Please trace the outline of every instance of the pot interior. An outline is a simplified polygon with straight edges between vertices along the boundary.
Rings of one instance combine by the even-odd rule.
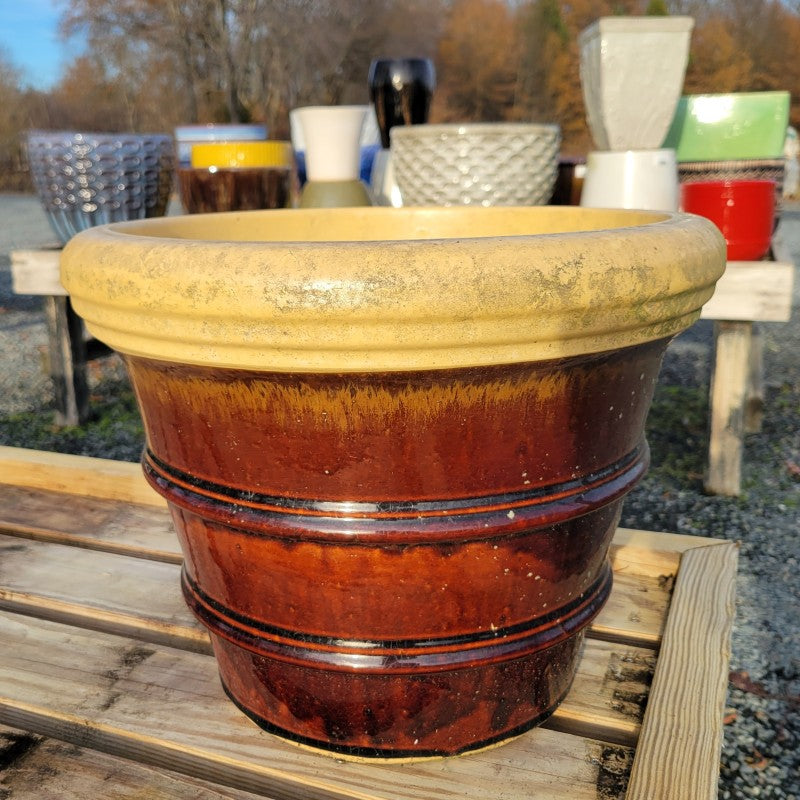
[[[174,217],[115,227],[115,232],[134,236],[185,240],[247,242],[299,242],[400,241],[525,236],[628,228],[654,224],[672,219],[670,214],[629,210],[543,207],[531,208],[498,207],[494,208],[371,208],[358,209],[293,209],[264,213],[215,214]]]

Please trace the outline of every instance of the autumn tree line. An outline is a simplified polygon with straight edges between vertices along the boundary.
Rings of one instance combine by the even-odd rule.
[[[288,138],[288,110],[307,104],[368,103],[367,71],[373,57],[413,56],[433,58],[438,79],[430,121],[521,120],[558,123],[562,127],[564,153],[578,156],[592,147],[585,119],[579,72],[578,33],[598,17],[617,14],[688,14],[695,19],[685,93],[784,89],[793,93],[792,124],[800,124],[800,0],[71,0],[62,13],[61,28],[65,36],[80,34],[87,42],[86,52],[67,67],[61,81],[47,93],[30,89],[11,60],[0,51],[0,189],[29,189],[24,156],[24,133],[28,128],[170,132],[176,125],[199,122],[256,121],[267,123],[272,138]]]

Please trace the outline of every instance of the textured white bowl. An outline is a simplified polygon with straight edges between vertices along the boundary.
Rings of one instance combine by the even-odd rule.
[[[557,125],[525,123],[466,123],[452,124],[396,126],[391,131],[391,150],[395,177],[404,205],[434,205],[523,206],[547,204],[552,194],[557,173],[561,129]]]
[[[603,17],[581,32],[579,38],[581,79],[588,124],[598,150],[636,150],[660,148],[672,121],[682,90],[689,52],[690,38],[694,23],[691,17],[620,17]]]

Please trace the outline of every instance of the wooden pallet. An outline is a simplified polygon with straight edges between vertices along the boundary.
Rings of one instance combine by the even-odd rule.
[[[207,635],[185,608],[177,586],[180,556],[165,505],[144,483],[138,465],[0,447],[0,642],[0,730],[0,761],[11,764],[0,775],[0,791],[10,789],[14,800],[40,798],[129,797],[133,787],[149,798],[382,798],[530,798],[692,800],[716,798],[737,552],[736,545],[719,540],[618,529],[612,549],[615,584],[609,603],[591,627],[576,680],[566,700],[545,725],[499,748],[458,758],[401,764],[344,762],[293,746],[258,729],[227,700],[220,686]]]

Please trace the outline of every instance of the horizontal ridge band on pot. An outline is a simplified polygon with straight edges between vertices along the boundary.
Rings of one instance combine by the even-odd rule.
[[[268,497],[239,492],[201,481],[170,468],[147,450],[142,462],[146,478],[168,501],[218,523],[235,526],[239,531],[257,536],[267,535],[292,539],[302,535],[304,540],[331,540],[340,543],[395,543],[403,546],[419,542],[493,538],[552,525],[602,507],[626,494],[642,477],[649,462],[649,447],[643,439],[638,447],[619,461],[593,473],[560,483],[506,495],[417,503],[322,502],[317,500],[283,497]]]
[[[725,267],[725,242],[711,222],[685,215],[635,211],[540,207],[536,208],[386,208],[297,210],[201,215],[101,226],[76,236],[62,252],[62,280],[77,310],[95,336],[123,353],[194,364],[290,371],[306,369],[321,371],[426,369],[520,362],[596,352],[673,335],[695,320]]]
[[[188,606],[212,633],[260,655],[321,669],[383,673],[411,673],[422,670],[426,673],[458,668],[468,664],[471,668],[521,657],[531,652],[546,649],[583,629],[599,612],[607,600],[612,586],[611,566],[606,561],[593,585],[564,605],[512,626],[487,631],[478,629],[470,633],[452,637],[430,637],[418,640],[359,641],[317,636],[281,629],[237,613],[209,597],[186,572],[182,571],[182,591]]]

